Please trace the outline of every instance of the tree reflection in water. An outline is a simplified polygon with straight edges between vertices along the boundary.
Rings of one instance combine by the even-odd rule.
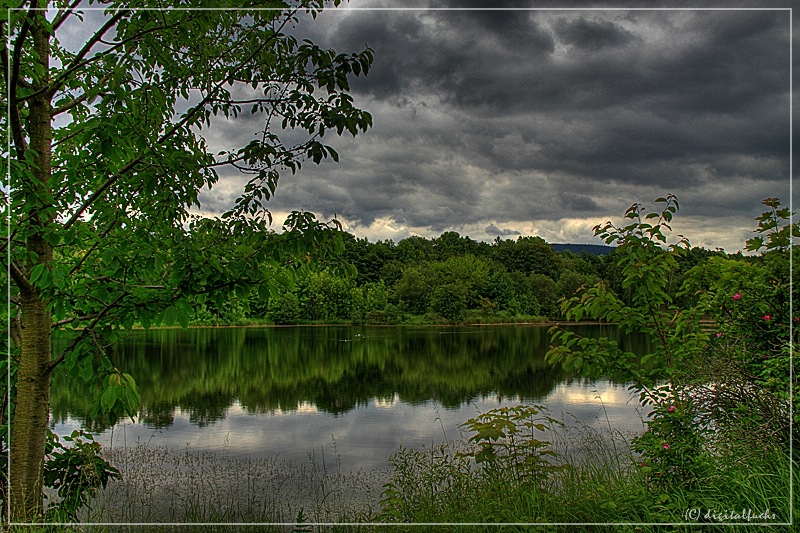
[[[390,406],[403,405],[403,414],[395,414],[412,425],[419,425],[414,409],[458,410],[487,398],[497,402],[540,403],[550,395],[570,398],[563,390],[586,391],[586,384],[543,362],[548,346],[547,326],[422,327],[326,327],[169,329],[134,332],[116,348],[112,357],[115,366],[133,375],[139,386],[142,402],[137,423],[151,430],[167,430],[175,425],[177,415],[195,428],[210,428],[228,417],[306,415],[344,417],[358,408],[371,409],[370,423],[377,423]],[[59,374],[54,380],[51,415],[54,423],[77,423],[100,433],[110,428],[107,421],[88,417],[93,394],[78,381],[69,381]],[[615,328],[577,325],[582,335],[618,336]],[[620,339],[626,350],[642,354],[647,348],[646,337]],[[371,430],[401,433],[420,429],[399,427],[396,419],[393,427]],[[332,423],[315,418],[320,430]],[[573,405],[577,412],[586,406]],[[475,415],[473,408],[464,419]],[[68,343],[67,333],[60,340]]]

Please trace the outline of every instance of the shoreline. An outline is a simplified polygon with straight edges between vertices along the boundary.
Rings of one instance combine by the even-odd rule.
[[[494,322],[440,323],[402,323],[380,324],[348,323],[314,323],[280,324],[259,323],[249,324],[196,324],[183,327],[179,325],[143,327],[139,325],[135,325],[125,331],[180,330],[223,328],[285,328],[308,327],[358,327],[379,328],[402,327],[435,327],[439,328],[468,327],[479,327],[484,326],[489,327],[532,326],[551,327],[559,325],[564,326],[618,326],[617,322],[583,321],[577,322],[555,321]],[[58,328],[62,331],[79,331],[85,328]]]

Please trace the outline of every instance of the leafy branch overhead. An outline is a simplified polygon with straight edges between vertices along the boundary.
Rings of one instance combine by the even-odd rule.
[[[158,3],[101,0],[83,8],[79,2],[3,1],[0,24],[8,38],[0,51],[5,76],[2,90],[10,111],[0,119],[10,145],[4,154],[10,165],[11,182],[4,187],[10,227],[3,245],[4,272],[10,273],[12,358],[21,386],[16,389],[14,464],[19,464],[9,483],[20,518],[36,514],[44,449],[50,372],[62,363],[75,378],[98,383],[97,409],[132,414],[137,402],[134,379],[111,363],[108,348],[123,328],[167,322],[186,325],[192,310],[189,301],[222,300],[255,290],[266,294],[292,282],[292,274],[320,262],[336,266],[334,254],[342,245],[337,222],[323,223],[306,213],[294,213],[286,222],[284,232],[273,232],[267,202],[274,194],[281,174],[297,172],[305,161],[339,160],[339,153],[323,142],[326,135],[360,134],[372,126],[372,115],[358,108],[349,93],[351,77],[368,75],[374,57],[371,49],[342,54],[302,39],[302,28],[324,8],[338,6],[342,1],[306,0],[263,2],[243,8],[237,2],[223,0],[210,9],[199,0],[166,10]],[[245,173],[249,179],[230,211],[220,218],[206,219],[193,213],[204,191],[216,185],[223,171]],[[211,130],[221,124],[234,124],[245,115],[260,128],[244,146],[211,146]],[[58,326],[76,328],[76,336],[67,349],[51,358],[50,331]]]

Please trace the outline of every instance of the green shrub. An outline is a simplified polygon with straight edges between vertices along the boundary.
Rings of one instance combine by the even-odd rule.
[[[503,407],[491,410],[467,421],[461,425],[472,432],[468,442],[475,444],[474,448],[459,453],[459,457],[469,457],[482,467],[481,471],[483,476],[499,487],[508,488],[523,486],[541,487],[543,482],[554,472],[561,470],[565,467],[554,463],[554,459],[557,455],[553,450],[549,441],[538,439],[537,432],[542,433],[553,428],[559,422],[543,413],[544,407],[535,405],[520,405],[513,407]]]
[[[467,306],[467,290],[463,285],[455,283],[435,287],[431,299],[431,310],[442,317],[451,322],[463,322]]]
[[[287,291],[272,297],[269,302],[267,314],[268,318],[275,324],[282,325],[296,324],[300,317],[300,304],[296,295],[292,292]]]
[[[621,331],[647,333],[654,339],[652,354],[625,353],[613,340],[582,338],[559,327],[550,328],[554,346],[546,355],[548,361],[592,377],[618,375],[630,381],[644,404],[652,406],[645,433],[633,439],[633,449],[640,454],[640,470],[646,483],[671,502],[673,512],[685,503],[684,499],[705,493],[705,487],[747,467],[741,460],[743,449],[749,457],[767,449],[772,457],[787,453],[789,430],[789,356],[790,352],[788,290],[788,214],[774,198],[763,202],[772,209],[759,218],[758,233],[770,232],[770,238],[753,240],[751,246],[767,246],[766,252],[753,260],[715,258],[690,270],[679,290],[670,284],[670,275],[689,246],[685,238],[668,245],[671,218],[678,208],[677,198],[670,196],[656,201],[665,205],[659,212],[649,213],[636,203],[626,213],[629,224],[619,228],[610,223],[594,229],[607,243],[618,243],[617,257],[628,298],[623,302],[602,282],[563,302],[562,311],[569,320],[596,319],[619,324]],[[699,321],[710,318],[714,321],[713,336]]]
[[[389,314],[385,311],[371,311],[366,314],[365,319],[365,324],[376,325],[385,325],[391,323],[391,319]]]
[[[100,487],[105,488],[110,479],[121,479],[120,472],[100,456],[100,444],[94,441],[93,436],[81,430],[74,430],[70,436],[65,436],[63,440],[70,442],[73,446],[64,446],[54,432],[48,432],[43,473],[43,481],[45,486],[56,490],[59,500],[48,505],[46,512],[46,520],[51,521],[70,522],[78,520],[78,512],[89,507],[90,501]]]

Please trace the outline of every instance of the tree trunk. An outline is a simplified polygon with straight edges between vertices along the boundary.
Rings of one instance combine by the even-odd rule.
[[[20,289],[21,315],[21,351],[17,374],[17,395],[14,419],[11,429],[10,458],[10,497],[12,522],[30,522],[40,519],[43,509],[42,486],[42,473],[49,416],[50,398],[51,318],[48,306],[39,289],[28,283],[18,284]],[[51,265],[53,258],[53,248],[43,237],[44,230],[53,220],[48,211],[52,145],[52,94],[48,88],[29,102],[29,144],[35,158],[33,191],[27,197],[37,204],[29,207],[31,216],[26,248],[29,258],[26,265],[27,277],[35,264]],[[35,81],[34,88],[46,88],[49,84],[50,35],[43,25],[39,13],[31,26],[34,48],[44,73]]]
[[[42,470],[49,415],[50,389],[50,375],[48,367],[51,358],[50,351],[51,319],[45,303],[36,290],[29,294],[21,294],[23,333],[20,360],[17,372],[17,397],[10,449],[10,465],[11,519],[15,522],[28,522],[37,520],[42,515]]]

